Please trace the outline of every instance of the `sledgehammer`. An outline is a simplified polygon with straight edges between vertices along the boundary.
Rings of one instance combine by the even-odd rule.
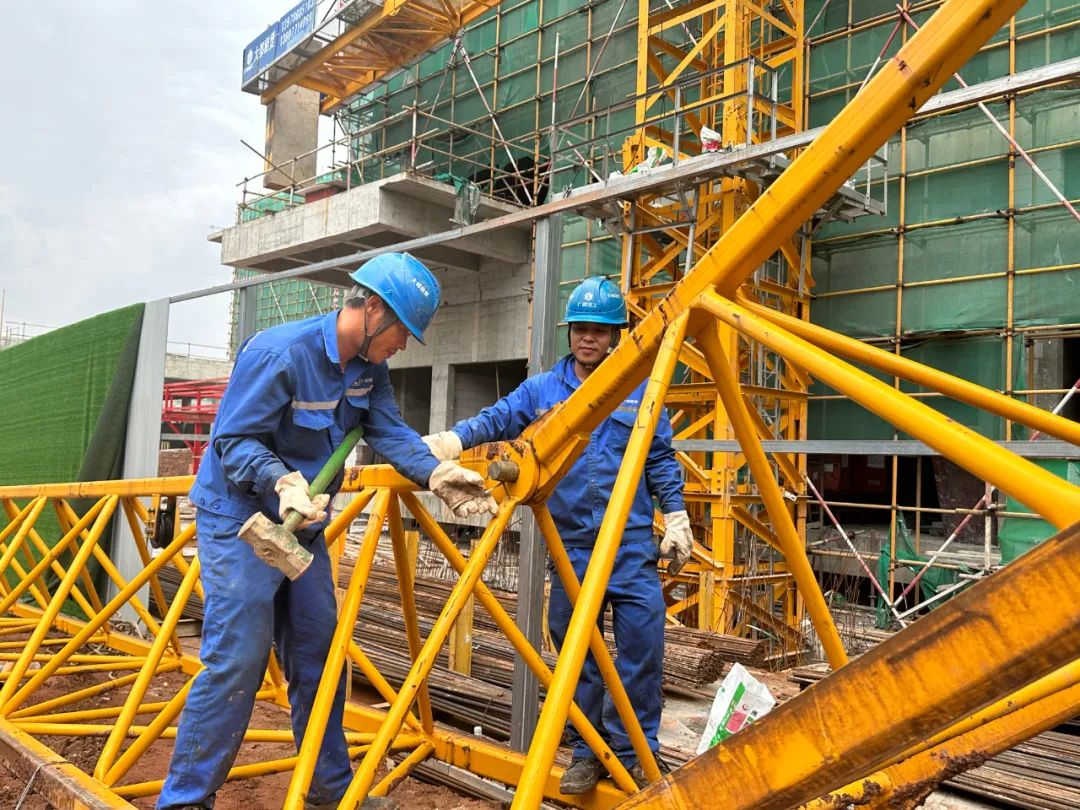
[[[313,555],[299,543],[294,535],[305,517],[294,510],[288,513],[282,525],[276,524],[260,512],[253,515],[244,523],[239,532],[239,536],[252,547],[259,558],[283,573],[291,580],[295,580],[304,573],[313,560]],[[347,434],[343,442],[332,455],[309,486],[308,495],[312,497],[323,493],[344,465],[349,454],[363,435],[363,428],[357,427]]]

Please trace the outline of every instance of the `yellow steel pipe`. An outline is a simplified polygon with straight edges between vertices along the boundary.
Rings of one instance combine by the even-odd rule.
[[[115,785],[130,769],[153,743],[159,739],[164,732],[181,713],[196,676],[191,676],[178,691],[161,709],[151,722],[123,752],[109,768],[101,781],[110,786]]]
[[[1080,606],[1072,596],[1080,591],[1080,523],[1052,537],[988,579],[976,585],[770,713],[768,718],[743,730],[631,799],[627,806],[696,807],[695,797],[708,796],[712,805],[729,809],[781,810],[812,800],[867,773],[947,726],[1080,657]],[[1032,616],[1039,617],[1039,633],[1032,632]]]
[[[187,574],[181,582],[173,601],[151,646],[139,675],[126,698],[123,708],[100,754],[93,773],[95,778],[102,780],[119,753],[121,744],[154,677],[166,649],[169,644],[193,590],[195,581],[199,578],[200,560],[196,554]]]
[[[54,500],[51,504],[63,531],[68,531],[79,517],[66,501],[60,500]],[[102,603],[89,569],[85,568],[80,573],[80,578],[86,590],[87,597],[92,606],[92,611],[101,610]],[[49,547],[36,531],[31,531],[30,536],[31,540],[43,555],[49,554]],[[73,589],[73,595],[77,595],[79,589]],[[85,537],[85,530],[81,533]]]
[[[599,628],[594,625],[589,638],[589,647],[605,682],[610,697],[649,782],[658,780],[661,776],[636,713],[619,675]],[[557,575],[561,581],[571,606],[576,606],[580,594],[581,586],[549,510],[544,503],[533,508],[537,525],[546,544]],[[629,789],[631,793],[637,789],[635,785]]]
[[[26,707],[11,713],[8,718],[13,722],[23,719],[32,719],[53,722],[63,722],[69,719],[79,719],[83,713],[78,711],[49,714],[50,710],[72,704],[114,689],[127,686],[138,677],[138,672],[132,674],[109,680],[59,696],[59,697]],[[179,668],[179,662],[173,662],[166,670],[163,666],[162,671],[172,671]],[[115,707],[93,711],[116,711]]]
[[[771,521],[778,542],[832,668],[838,669],[847,663],[848,658],[839,634],[817,582],[816,577],[772,469],[758,438],[757,431],[739,387],[729,359],[715,329],[706,328],[698,334],[697,341],[704,353],[722,402]]]
[[[352,578],[344,596],[325,665],[315,696],[303,739],[300,744],[296,764],[283,805],[284,810],[303,810],[304,796],[308,791],[345,661],[366,583],[393,493],[383,489],[376,496]]]
[[[360,803],[370,790],[376,773],[390,741],[399,731],[405,716],[422,684],[430,673],[438,654],[469,595],[475,591],[475,587],[517,504],[514,498],[505,498],[470,558],[466,569],[452,589],[444,608],[434,625],[419,655],[402,684],[397,698],[389,708],[375,740],[361,762],[343,799],[344,806]]]
[[[348,651],[348,656],[359,669],[363,675],[387,703],[391,703],[397,698],[397,692],[379,671],[354,640],[350,640]],[[411,712],[406,715],[405,724],[418,733],[423,731],[419,721]]]
[[[1053,724],[1066,720],[1080,708],[1080,659],[1026,686],[925,740],[895,758],[880,771],[867,777],[861,778],[823,798],[803,805],[806,810],[823,810],[865,795],[868,784],[875,797],[883,795],[879,791],[891,792],[892,788],[904,786],[893,777],[903,772],[911,773],[912,768],[924,768],[923,753],[955,740],[974,731],[988,727],[1016,712],[1037,704],[1064,715]],[[1019,720],[1011,719],[996,728],[1007,729],[1009,745],[1044,730],[1034,718],[1034,714],[1042,715],[1040,710]],[[967,742],[953,744],[949,749],[968,752],[968,746],[981,744],[969,738]],[[946,769],[948,760],[934,756],[925,758],[939,768]],[[989,741],[989,737],[980,734],[980,739]],[[901,769],[895,768],[896,763],[901,763]],[[909,764],[918,757],[914,765]]]
[[[226,776],[226,781],[235,781],[286,772],[295,768],[298,758],[295,756],[233,767]],[[135,784],[120,786],[113,789],[116,795],[126,798],[143,798],[159,794],[164,784],[164,780],[155,780]],[[348,747],[349,757],[354,758],[368,749],[367,745]],[[411,748],[417,743],[412,740],[404,740],[404,744],[400,746],[395,743],[394,747]]]
[[[43,506],[38,506],[39,498],[32,498],[25,506],[20,509],[15,509],[14,505],[10,499],[4,499],[4,504],[9,517],[9,522],[0,531],[0,543],[5,542],[10,534],[20,527],[29,514],[37,508],[38,514]],[[3,570],[4,565],[0,564],[0,570]]]
[[[107,576],[111,579],[118,589],[125,585],[126,581],[107,554],[101,549],[99,545],[95,545],[92,551],[95,558]],[[161,631],[157,622],[145,607],[136,594],[132,596],[129,605],[144,623],[151,635],[156,635]],[[87,568],[83,567],[79,574],[88,584],[88,590],[97,604],[96,609],[86,610],[88,616],[100,610],[102,606],[95,590]],[[62,514],[66,515],[68,521],[74,523],[78,517],[66,501],[56,501],[55,505],[58,515]],[[175,648],[179,646],[178,637],[174,636],[172,640]],[[87,536],[84,530],[81,535]]]
[[[175,477],[140,478],[86,482],[72,482],[7,486],[0,486],[0,499],[17,498],[59,498],[63,499],[100,498],[114,495],[122,497],[155,495],[164,496],[186,496],[194,482],[194,476],[179,476]]]
[[[124,499],[125,508],[130,507],[145,526],[149,519],[149,514],[146,508],[137,497],[129,497]],[[146,540],[141,526],[129,514],[129,523],[133,536],[137,538],[141,548],[146,549]],[[186,575],[188,566],[182,553],[178,553],[171,558],[182,576]],[[205,595],[200,581],[196,583],[195,595],[205,602]],[[159,582],[156,576],[149,579],[150,583]],[[178,532],[183,532],[183,528],[177,527]],[[149,565],[149,561],[145,561],[143,565]],[[192,522],[191,526],[196,525]]]
[[[372,789],[369,795],[379,797],[383,797],[398,784],[413,770],[430,756],[434,749],[434,744],[426,740],[399,763],[376,785]]]
[[[53,621],[60,612],[79,574],[79,570],[83,567],[108,524],[118,502],[118,496],[113,495],[108,497],[97,517],[90,535],[75,555],[70,568],[55,592],[39,623],[30,636],[23,654],[14,666],[0,691],[0,713],[6,716],[16,707],[10,702],[42,640],[52,628]],[[24,528],[29,528],[30,523],[24,523]]]
[[[5,548],[0,556],[0,578],[6,589],[11,587],[6,575],[9,568],[15,571],[20,582],[28,580],[27,575],[15,559],[15,555],[25,542],[25,537],[36,521],[47,502],[45,498],[38,497],[33,499],[23,511],[13,517],[14,505],[8,500],[4,499],[4,505],[11,521],[8,530],[17,523],[18,529],[11,543]],[[50,600],[44,598],[34,579],[29,585],[35,598],[43,608],[47,607]]]
[[[133,505],[135,498],[122,498],[122,505],[126,519],[138,553],[143,566],[148,565],[152,558],[140,527],[138,526]],[[168,609],[168,604],[158,578],[154,577],[149,581],[149,586],[160,615],[165,615]],[[172,640],[172,645],[177,655],[183,655],[183,649],[178,633],[174,633]]]
[[[47,555],[37,562],[21,581],[0,602],[0,613],[6,613],[32,584],[69,548],[79,533],[95,519],[104,505],[106,498],[97,501],[75,525],[72,529],[67,532]],[[5,554],[6,559],[0,558],[0,576],[12,558]],[[29,529],[33,521],[24,524],[26,529]],[[4,505],[10,509],[10,502]],[[15,546],[11,548],[13,555]],[[61,573],[65,569],[60,568]]]
[[[517,627],[514,620],[482,580],[477,582],[475,596],[510,642],[516,652],[545,688],[549,687],[553,674],[539,654]],[[572,703],[569,712],[569,718],[601,763],[608,769],[617,785],[627,792],[635,792],[636,786],[628,772],[611,750],[607,743],[576,704]],[[426,534],[443,554],[451,566],[459,576],[465,571],[468,562],[440,526],[412,493],[402,493],[401,497],[406,506]]]
[[[324,536],[328,546],[333,545],[341,535],[345,533],[359,514],[371,501],[376,493],[374,488],[365,488],[359,492],[343,509],[338,515],[334,516],[324,531]]]
[[[4,714],[9,714],[28,699],[35,689],[62,666],[67,657],[74,653],[105,625],[111,616],[118,610],[153,576],[177,554],[195,534],[195,527],[192,523],[157,557],[124,588],[106,604],[102,611],[91,617],[84,623],[72,619],[68,622],[80,628],[60,651],[28,680],[3,706]],[[44,622],[44,615],[35,613],[39,625],[50,627],[53,621]],[[65,623],[62,619],[59,624]]]
[[[1080,488],[997,445],[993,442],[843,361],[839,361],[811,344],[758,317],[713,292],[702,297],[701,305],[741,333],[767,346],[901,430],[919,439],[970,472],[1016,498],[1060,529],[1072,524],[1080,515]]]
[[[414,570],[410,566],[410,557],[407,547],[398,498],[394,496],[390,498],[387,518],[389,526],[392,546],[407,640],[411,658],[411,663],[415,663],[422,647],[422,642],[413,589]],[[420,717],[424,731],[429,734],[433,731],[434,723],[428,688],[426,682],[420,686],[417,696]]]
[[[552,682],[545,699],[512,808],[535,808],[541,805],[546,774],[551,770],[586,654],[590,635],[594,629],[634,496],[640,485],[647,456],[663,406],[663,402],[686,334],[688,316],[682,315],[665,334],[638,410],[637,416],[590,558],[577,603],[572,614]],[[601,365],[594,374],[604,372]]]
[[[764,307],[751,301],[740,292],[737,303],[754,314],[823,349],[933,390],[959,401],[1037,430],[1064,441],[1080,446],[1080,423],[1064,418],[962,379],[813,324]]]

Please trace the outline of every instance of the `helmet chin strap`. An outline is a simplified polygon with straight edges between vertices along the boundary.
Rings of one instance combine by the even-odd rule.
[[[383,311],[384,315],[382,321],[377,329],[373,332],[369,332],[367,304],[363,307],[364,329],[364,338],[359,348],[358,353],[361,358],[368,362],[368,356],[372,340],[398,322],[397,316],[384,304]]]

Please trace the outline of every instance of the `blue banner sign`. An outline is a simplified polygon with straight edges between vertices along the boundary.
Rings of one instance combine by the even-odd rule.
[[[275,60],[277,55],[277,43],[279,35],[279,23],[274,23],[248,45],[244,50],[243,61],[242,86],[246,86]]]
[[[314,30],[316,13],[316,0],[301,0],[301,2],[291,9],[279,20],[269,27],[246,47],[243,54],[242,87],[246,87],[275,61],[297,45]]]
[[[279,31],[277,42],[277,57],[282,56],[298,44],[310,33],[314,30],[316,13],[316,0],[301,0],[301,2],[284,15],[278,23]]]

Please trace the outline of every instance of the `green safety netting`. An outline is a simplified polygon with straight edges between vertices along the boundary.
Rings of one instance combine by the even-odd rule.
[[[1039,518],[1004,517],[1000,520],[996,537],[995,561],[1005,564],[1011,562],[1056,533],[1056,528]],[[917,562],[929,560],[931,555],[916,553],[914,541],[901,512],[896,520],[896,551],[897,567],[905,567],[916,575],[922,568]],[[921,577],[918,586],[924,599],[929,599],[941,590],[959,582],[961,573],[972,573],[962,566],[958,569],[933,568]],[[1033,463],[1080,487],[1080,460],[1032,459]],[[889,542],[885,542],[881,547],[877,571],[879,582],[887,582],[892,564]],[[893,617],[880,594],[876,600],[876,617],[878,628],[888,627]],[[1028,507],[1012,496],[1007,495],[1004,512],[1022,513],[1030,511]],[[914,565],[904,565],[903,560],[916,561]],[[946,597],[935,604],[942,603],[951,597]]]
[[[1001,563],[1009,563],[1057,532],[1052,525],[1040,519],[1016,518],[1002,518],[997,537],[1000,550]],[[1075,485],[1080,486],[1080,462],[1074,460],[1052,459],[1032,459],[1034,463]],[[1005,512],[1026,512],[1029,508],[1011,496],[1007,496],[1005,508]]]
[[[903,514],[898,512],[895,523],[896,529],[895,548],[897,561],[911,561],[916,564],[908,565],[898,562],[898,567],[906,568],[913,575],[917,575],[924,567],[916,563],[929,560],[929,555],[923,555],[916,552],[914,540],[907,527]],[[933,567],[921,576],[917,587],[924,599],[929,599],[940,591],[960,581],[959,573],[972,573],[966,569],[962,571]],[[887,588],[892,562],[889,540],[881,545],[876,575],[880,583]],[[884,598],[879,594],[876,600],[876,625],[883,629],[889,626],[893,620],[892,614],[885,602]],[[946,597],[933,604],[941,604],[950,597]],[[910,602],[914,602],[913,594],[909,594]]]

